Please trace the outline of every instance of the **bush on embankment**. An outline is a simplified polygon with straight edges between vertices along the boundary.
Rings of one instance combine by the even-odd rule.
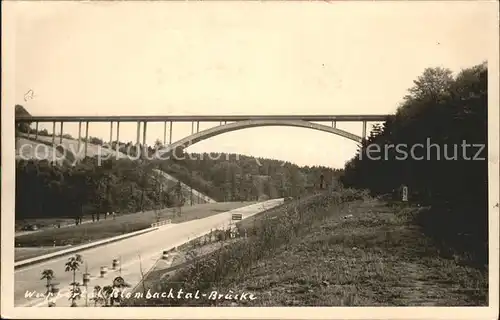
[[[242,231],[246,230],[248,237],[227,245],[200,259],[194,259],[190,265],[176,273],[173,277],[158,284],[155,290],[161,292],[168,292],[172,287],[175,291],[180,288],[185,292],[206,291],[217,290],[228,276],[237,274],[244,277],[245,271],[263,259],[273,255],[277,248],[288,245],[295,239],[307,234],[312,228],[329,218],[333,211],[339,212],[348,202],[358,199],[366,199],[368,195],[366,191],[360,191],[352,189],[348,189],[338,192],[319,194],[294,201],[243,221],[236,226]],[[169,301],[153,298],[145,301],[134,299],[127,301],[131,305],[163,305],[167,303],[170,305],[183,304],[176,300]],[[196,304],[196,301],[190,301],[189,304]],[[339,210],[330,210],[334,206]]]

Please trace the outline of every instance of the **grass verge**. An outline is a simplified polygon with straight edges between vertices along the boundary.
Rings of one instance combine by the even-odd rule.
[[[70,248],[68,247],[41,247],[33,248],[30,247],[26,248],[16,248],[15,251],[15,258],[14,260],[15,262],[24,260],[51,253],[54,252]]]

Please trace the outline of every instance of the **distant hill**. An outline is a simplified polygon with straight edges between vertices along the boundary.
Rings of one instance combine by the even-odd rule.
[[[21,105],[15,105],[15,117],[24,116],[31,116],[31,114]]]

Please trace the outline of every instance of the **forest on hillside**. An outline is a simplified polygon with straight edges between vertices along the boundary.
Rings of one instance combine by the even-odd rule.
[[[475,252],[481,251],[482,259],[486,259],[488,232],[488,120],[487,116],[488,102],[487,78],[488,74],[487,64],[483,63],[463,70],[455,76],[450,70],[442,68],[428,68],[418,78],[397,110],[382,126],[375,127],[371,134],[362,144],[358,152],[346,165],[342,181],[347,186],[370,189],[374,194],[398,193],[403,185],[408,186],[409,200],[432,208],[419,218],[426,231],[439,239]],[[411,147],[421,144],[418,148],[413,148],[413,157]]]
[[[282,162],[277,160],[257,158],[233,154],[223,154],[217,159],[212,159],[206,154],[193,154],[192,159],[159,161],[161,169],[202,192],[220,201],[231,201],[258,200],[264,198],[295,197],[315,189],[319,189],[322,174],[325,188],[330,187],[332,179],[336,178],[341,171],[320,166],[307,167],[300,167],[289,162]]]

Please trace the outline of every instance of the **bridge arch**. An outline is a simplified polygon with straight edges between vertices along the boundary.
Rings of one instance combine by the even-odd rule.
[[[223,125],[221,125],[198,132],[179,140],[160,150],[159,151],[160,154],[168,154],[179,148],[184,149],[196,143],[221,134],[229,132],[253,127],[274,126],[286,126],[306,128],[331,133],[358,142],[362,141],[361,137],[343,130],[336,128],[324,125],[301,120],[246,120],[244,121],[239,121]]]

